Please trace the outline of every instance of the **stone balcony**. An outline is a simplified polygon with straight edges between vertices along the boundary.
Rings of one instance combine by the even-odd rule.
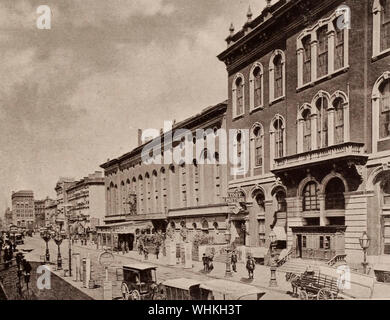
[[[302,153],[275,159],[273,168],[271,171],[276,174],[292,170],[319,164],[331,161],[336,161],[340,160],[347,161],[352,161],[355,163],[363,161],[367,161],[368,157],[364,150],[364,143],[347,142],[342,144],[335,145],[324,148],[309,151]]]

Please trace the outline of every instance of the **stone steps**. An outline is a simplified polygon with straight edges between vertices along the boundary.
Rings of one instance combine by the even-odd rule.
[[[280,272],[291,273],[295,273],[299,274],[303,273],[307,270],[310,265],[311,269],[315,272],[319,272],[319,268],[320,266],[324,266],[327,264],[317,261],[298,259],[289,259],[285,264],[278,268],[279,273]]]

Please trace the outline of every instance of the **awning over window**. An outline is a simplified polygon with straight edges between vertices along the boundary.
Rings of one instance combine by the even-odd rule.
[[[275,233],[278,241],[287,241],[287,237],[286,232],[284,227],[276,226],[275,226],[273,230]]]

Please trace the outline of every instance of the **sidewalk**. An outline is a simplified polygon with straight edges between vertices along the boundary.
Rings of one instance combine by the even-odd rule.
[[[291,299],[291,297],[286,293],[292,290],[290,283],[285,280],[285,273],[276,272],[278,287],[269,288],[270,272],[270,268],[266,266],[256,265],[256,267],[253,280],[249,280],[248,277],[247,271],[243,263],[237,263],[237,270],[239,272],[233,273],[233,277],[225,277],[226,264],[219,262],[213,262],[214,268],[210,273],[203,273],[203,262],[192,261],[192,269],[184,269],[184,265],[169,266],[167,257],[160,254],[159,258],[157,261],[155,254],[149,254],[148,260],[145,260],[143,256],[139,255],[137,251],[132,251],[125,254],[118,252],[113,252],[114,256],[128,258],[151,264],[180,269],[188,271],[199,275],[200,274],[206,275],[211,278],[220,279],[226,279],[231,281],[249,284],[264,289],[267,291],[273,291],[285,295],[286,299]],[[74,247],[87,249],[97,251],[96,245],[90,245],[84,246],[74,243]]]

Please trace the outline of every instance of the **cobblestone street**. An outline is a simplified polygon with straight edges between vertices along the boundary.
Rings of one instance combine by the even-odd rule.
[[[202,266],[200,262],[193,262],[193,269],[184,269],[180,266],[168,267],[164,257],[157,261],[151,254],[148,263],[157,265],[157,278],[159,283],[168,279],[183,278],[189,278],[204,281],[216,278],[225,279],[225,264],[217,262],[214,264],[215,268],[211,273],[206,275],[202,273]],[[257,266],[255,272],[255,279],[249,282],[245,268],[243,264],[239,264],[237,273],[232,276],[229,280],[238,282],[247,283],[258,287],[267,291],[262,300],[280,300],[293,299],[286,293],[291,287],[284,279],[284,274],[278,274],[277,276],[279,287],[270,289],[268,283],[270,275],[269,268],[262,266]],[[78,244],[74,244],[72,253],[80,253],[82,259],[88,256],[92,262],[92,279],[96,281],[96,289],[87,289],[82,287],[82,283],[74,281],[73,278],[65,277],[63,278],[77,288],[94,299],[103,299],[103,282],[105,275],[104,269],[98,262],[98,256],[101,251],[92,246],[82,247]],[[121,294],[120,289],[121,281],[117,281],[116,273],[117,269],[121,269],[122,265],[129,264],[138,260],[144,260],[134,251],[124,255],[120,253],[114,253],[115,259],[114,263],[109,269],[109,278],[113,283],[113,299],[121,299]],[[27,236],[25,245],[18,248],[34,249],[25,257],[32,261],[39,261],[45,250],[45,244],[43,240],[37,236],[31,238]],[[53,263],[53,271],[58,275],[64,277],[64,271],[55,271],[55,263],[57,256],[57,248],[52,240],[49,244],[50,256]],[[68,243],[66,240],[61,246],[61,251],[63,262],[63,267],[67,270],[68,262]]]

